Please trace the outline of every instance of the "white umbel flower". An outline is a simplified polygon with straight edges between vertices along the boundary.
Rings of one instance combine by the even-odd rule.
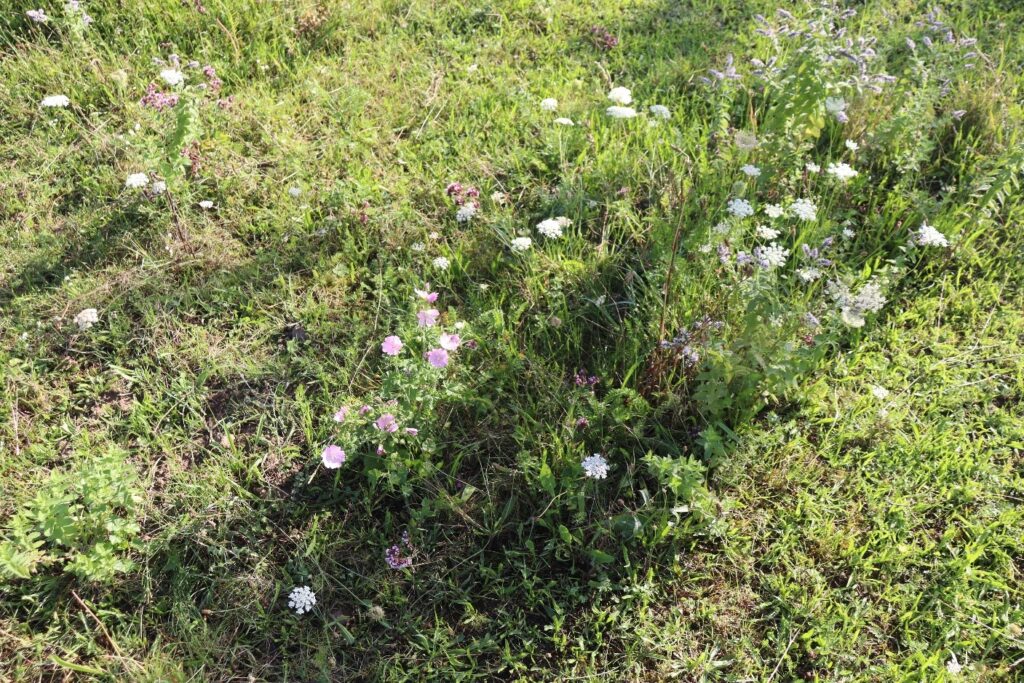
[[[461,205],[456,212],[456,220],[461,223],[465,223],[475,216],[478,210],[476,205],[471,202]]]
[[[574,122],[570,119],[565,117],[560,117],[555,119],[554,118],[554,123],[559,125],[570,126],[575,126]]]
[[[856,152],[859,148],[859,144],[853,140],[847,139],[845,143],[846,148],[852,151]]]
[[[311,611],[316,604],[316,594],[307,586],[301,586],[295,588],[290,592],[288,600],[288,607],[294,610],[298,616]]]
[[[59,95],[52,95],[44,97],[39,105],[44,108],[65,108],[69,106],[70,102],[69,98],[66,96],[61,94]]]
[[[730,214],[738,218],[744,218],[753,215],[754,211],[749,201],[741,198],[734,198],[727,204],[727,209]]]
[[[780,231],[763,224],[755,228],[755,233],[758,238],[765,239],[776,239],[780,233]]]
[[[835,177],[841,181],[845,182],[857,176],[859,173],[848,164],[844,163],[830,163],[827,169],[827,173]]]
[[[558,100],[554,98],[546,98],[541,101],[540,106],[543,111],[553,112],[557,110],[558,106]]]
[[[160,72],[160,78],[167,84],[171,86],[176,86],[184,82],[185,76],[179,69],[165,69]]]
[[[210,210],[214,208],[214,202],[210,200],[203,200],[197,203],[199,207],[205,210]]]
[[[817,217],[817,206],[810,200],[801,198],[794,201],[789,208],[790,212],[796,217],[806,221],[814,221]]]
[[[817,163],[811,162],[807,162],[805,165],[806,170],[811,173],[818,173],[821,171],[821,167]]]
[[[632,103],[632,98],[631,91],[627,88],[619,86],[611,89],[607,96],[609,100],[618,105],[627,105]]]
[[[450,267],[450,263],[449,259],[443,256],[438,256],[432,262],[434,267],[440,270],[446,270]]]
[[[302,193],[302,189],[297,186],[293,186],[289,188],[288,193],[292,198],[298,198]]]
[[[775,243],[772,243],[766,247],[761,248],[757,251],[757,255],[760,259],[762,266],[770,270],[784,266],[790,253],[789,250]]]
[[[874,385],[871,389],[871,393],[876,399],[883,400],[889,397],[890,393],[888,389],[879,385]]]
[[[608,463],[604,456],[598,453],[596,453],[585,458],[581,463],[585,476],[595,479],[605,479],[608,473],[609,467]]]
[[[88,308],[79,312],[73,319],[73,320],[80,330],[84,331],[88,329],[98,322],[98,311],[94,308]]]
[[[655,104],[650,106],[649,109],[650,113],[657,118],[668,120],[671,116],[671,112],[666,106],[662,105]]]
[[[837,114],[845,111],[847,104],[842,97],[826,97],[825,102],[825,107],[828,112],[832,114]]]
[[[940,232],[926,223],[923,222],[916,235],[915,241],[918,245],[922,246],[949,247],[948,239]]]
[[[637,114],[636,110],[630,107],[620,106],[611,106],[606,109],[606,114],[612,118],[621,119],[628,119],[635,118]]]
[[[524,252],[529,250],[532,245],[532,239],[529,237],[518,237],[511,240],[511,250],[518,252]]]
[[[763,208],[765,214],[771,218],[778,218],[782,216],[784,212],[781,206],[774,204],[766,204]]]
[[[128,176],[125,182],[125,187],[131,189],[140,189],[146,187],[149,183],[149,176],[145,173],[133,173]]]
[[[748,164],[743,166],[740,170],[746,175],[753,178],[761,175],[761,171],[756,165]]]
[[[537,224],[536,228],[542,235],[550,239],[557,239],[563,236],[563,228],[570,226],[572,222],[569,218],[562,217],[546,219]]]

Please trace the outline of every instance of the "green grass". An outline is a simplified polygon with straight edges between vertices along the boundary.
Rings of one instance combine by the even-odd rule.
[[[775,15],[766,0],[435,3],[416,1],[293,3],[214,0],[202,3],[83,1],[95,23],[78,32],[56,3],[45,26],[29,23],[20,0],[0,16],[0,541],[39,527],[38,547],[16,557],[0,544],[0,680],[267,680],[1006,681],[1024,678],[1024,469],[1024,278],[1020,276],[1024,41],[1016,2],[943,2],[942,21],[978,46],[924,48],[919,2],[859,2],[848,34],[876,36],[877,66],[898,78],[879,92],[846,90],[850,122],[839,124],[822,107],[852,66],[797,49],[802,41],[758,35],[755,14]],[[196,91],[196,114],[175,137],[176,112],[155,112],[138,104],[170,53],[216,67],[227,107]],[[459,350],[444,373],[426,369],[417,354],[431,346],[412,320],[423,281],[433,282],[446,326],[479,346]],[[330,420],[340,406],[367,403],[421,429],[378,459],[376,441]],[[773,272],[722,265],[714,247],[751,251],[757,223],[777,225],[791,261]],[[843,325],[823,283],[834,276],[857,290],[874,279],[889,301],[859,329]],[[763,205],[813,197],[819,220],[751,218],[715,232],[734,196]],[[657,344],[706,315],[724,325],[696,336],[701,362],[690,368]],[[822,281],[800,283],[801,247],[836,237]],[[444,189],[453,181],[480,188],[480,214],[460,224]],[[631,87],[640,119],[614,122],[603,114],[612,85]],[[150,199],[123,186],[138,171],[166,176],[171,193]],[[860,173],[846,185],[803,170],[806,163],[850,162]],[[407,530],[416,549],[411,570],[391,570],[383,556]],[[950,249],[908,246],[923,220],[950,238]],[[578,462],[595,451],[609,457],[608,479],[584,480]],[[296,617],[286,597],[299,584],[317,592],[316,609]],[[713,88],[700,80],[734,55],[741,78]],[[544,239],[533,226],[555,215],[573,219],[562,240]],[[782,75],[764,84],[752,74],[751,58],[777,56]],[[320,450],[336,440],[350,456],[337,472],[320,467]],[[397,361],[380,356],[380,340],[397,332],[409,347]],[[737,130],[756,131],[762,146],[746,153],[732,143]],[[178,150],[193,141],[202,165],[182,172]],[[100,323],[79,331],[73,316],[94,306]],[[668,105],[672,118],[649,126],[648,104]],[[601,378],[594,390],[573,385],[581,367]],[[67,94],[69,109],[40,109],[41,98]],[[612,50],[595,44],[594,25],[620,39]],[[509,250],[511,238],[530,235],[534,246],[522,255]],[[543,97],[559,99],[557,115],[540,110]],[[739,172],[747,162],[763,168],[756,180]]]

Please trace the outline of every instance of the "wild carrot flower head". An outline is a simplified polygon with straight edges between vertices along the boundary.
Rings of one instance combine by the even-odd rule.
[[[288,607],[294,610],[298,616],[310,611],[316,603],[316,597],[314,592],[307,586],[295,587],[290,593],[288,600]]]
[[[611,89],[606,97],[617,105],[629,105],[632,101],[631,91],[627,88],[619,86]]]
[[[596,453],[584,459],[581,463],[585,476],[589,478],[598,479],[605,479],[608,473],[609,467],[608,463],[604,456],[598,453]]]
[[[46,108],[65,108],[69,106],[70,102],[69,98],[64,95],[52,95],[43,98],[40,104],[41,107]]]
[[[546,98],[542,100],[540,105],[542,110],[550,112],[556,111],[558,107],[558,100],[554,98]]]

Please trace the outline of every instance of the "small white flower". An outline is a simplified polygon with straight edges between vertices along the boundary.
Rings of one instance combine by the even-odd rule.
[[[554,118],[554,123],[559,125],[570,126],[575,126],[574,122],[570,119],[565,117],[560,117],[555,119]]]
[[[431,240],[435,241],[440,239],[441,237],[440,233],[436,231],[432,231],[432,232],[428,234],[428,238]]]
[[[698,246],[698,251],[703,254],[707,254],[711,252],[714,246],[710,243],[705,243]]]
[[[524,252],[530,249],[532,245],[532,239],[529,237],[516,237],[511,242],[511,250],[518,252]]]
[[[649,106],[649,110],[652,115],[663,120],[668,120],[671,116],[671,112],[666,106],[657,104]]]
[[[478,210],[475,204],[471,202],[467,202],[458,208],[456,212],[456,220],[461,223],[465,223],[475,216]]]
[[[441,270],[447,270],[450,266],[450,260],[443,256],[440,256],[433,259],[433,266]]]
[[[554,218],[550,218],[544,220],[537,224],[536,228],[540,234],[550,239],[557,239],[563,236],[563,225],[560,219]]]
[[[608,463],[604,456],[598,453],[596,453],[584,459],[581,463],[585,476],[595,479],[605,479],[608,473],[609,467]]]
[[[728,221],[721,221],[712,227],[712,232],[717,235],[727,235],[731,231],[732,227]]]
[[[853,140],[847,139],[845,143],[846,148],[850,150],[856,152],[859,148],[859,144]]]
[[[759,143],[755,135],[747,131],[740,130],[735,133],[734,140],[736,146],[742,150],[750,151],[756,148]]]
[[[151,190],[153,194],[161,194],[166,191],[167,187],[166,182],[161,180],[153,182],[151,186]]]
[[[413,251],[418,252],[423,252],[426,247],[422,242],[416,242],[409,246]]]
[[[756,252],[761,261],[761,265],[768,269],[778,268],[784,266],[790,253],[788,249],[786,249],[775,243],[772,243],[768,246],[760,249]]]
[[[883,400],[889,397],[890,393],[886,388],[879,385],[875,385],[871,387],[871,392],[874,397],[880,400]]]
[[[297,186],[291,186],[288,191],[289,195],[293,198],[298,198],[302,193],[302,189]]]
[[[80,330],[84,331],[88,329],[98,322],[98,311],[94,308],[88,308],[79,312],[73,319],[73,320]]]
[[[841,181],[845,182],[857,176],[858,172],[849,165],[845,163],[830,163],[827,169],[827,173],[834,176]]]
[[[849,228],[843,228],[841,235],[846,239],[852,239],[856,236],[856,232]]]
[[[160,71],[160,78],[167,84],[171,86],[176,86],[184,82],[185,76],[179,69],[165,69]]]
[[[504,205],[508,200],[508,196],[506,193],[499,191],[494,191],[491,196],[491,201],[498,205]],[[556,123],[560,120],[556,119]]]
[[[763,208],[764,212],[768,217],[773,218],[778,218],[782,216],[784,212],[783,208],[777,204],[766,204]]]
[[[847,105],[845,101],[842,97],[826,97],[825,102],[825,108],[829,113],[836,114],[844,111]]]
[[[40,104],[41,107],[48,108],[65,108],[69,106],[70,102],[69,98],[64,95],[51,95],[43,98]]]
[[[813,162],[807,162],[805,167],[809,172],[813,173],[817,173],[821,171],[821,166]]]
[[[30,10],[25,13],[33,22],[38,23],[43,23],[47,22],[49,18],[46,14],[44,10],[40,8],[41,9]]]
[[[727,209],[729,213],[738,218],[744,218],[753,215],[754,211],[749,201],[741,198],[734,198],[727,204]]]
[[[554,98],[546,98],[541,101],[540,106],[543,111],[553,112],[557,110],[558,106],[558,100]]]
[[[467,67],[467,73],[475,73],[479,68],[478,64],[474,63]]]
[[[922,223],[916,235],[916,243],[921,246],[949,247],[948,239],[940,232],[926,223]]]
[[[755,233],[758,238],[765,239],[775,239],[780,233],[780,231],[763,224],[756,227]]]
[[[800,280],[806,283],[813,282],[820,278],[822,274],[817,268],[809,267],[797,269],[796,273]]]
[[[203,200],[198,202],[198,206],[204,210],[208,210],[213,209],[214,205],[213,201],[209,200]]]
[[[133,173],[128,176],[125,183],[125,187],[131,189],[138,189],[146,187],[149,183],[149,176],[145,173]]]
[[[817,207],[813,202],[807,199],[798,199],[790,205],[789,210],[792,214],[801,219],[807,221],[814,221],[817,217]]]
[[[956,675],[960,674],[962,670],[962,666],[959,662],[954,652],[953,654],[952,652],[951,657],[947,662],[946,665],[947,672],[952,675]]]
[[[636,110],[632,108],[623,106],[611,106],[606,109],[606,114],[612,118],[621,119],[628,119],[635,118],[637,114]]]
[[[295,587],[290,593],[288,600],[288,607],[294,610],[298,616],[310,611],[316,603],[316,594],[307,586]]]
[[[621,87],[615,87],[610,90],[607,96],[608,99],[618,105],[627,105],[632,103],[632,98],[631,91],[627,88],[619,86]]]
[[[756,165],[747,164],[740,169],[743,173],[749,177],[757,177],[761,175],[761,171]]]

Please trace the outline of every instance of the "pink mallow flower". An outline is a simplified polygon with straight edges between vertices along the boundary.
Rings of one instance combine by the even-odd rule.
[[[415,436],[418,435],[419,431],[417,428],[405,428],[406,435],[407,434],[411,436]]]
[[[333,416],[334,421],[341,423],[345,421],[350,411],[350,407],[341,407]]]
[[[380,430],[392,433],[398,430],[399,426],[394,416],[394,415],[387,413],[377,419],[374,424]]]
[[[440,314],[438,310],[434,309],[427,309],[417,313],[418,322],[420,327],[430,327],[436,324]]]
[[[325,468],[332,469],[340,468],[346,459],[346,452],[338,446],[331,444],[324,448],[322,455],[322,461]]]
[[[372,410],[371,406],[364,404],[358,411],[360,416],[364,416],[370,412],[372,411]]]
[[[386,337],[381,345],[381,349],[384,354],[391,356],[395,356],[399,354],[403,346],[403,344],[399,337],[391,334],[390,336]]]
[[[378,445],[376,451],[376,455],[381,456],[386,455],[386,451],[383,445]]]
[[[440,335],[439,343],[442,348],[449,351],[454,351],[458,349],[461,343],[461,337],[457,334],[445,334]]]
[[[425,355],[427,360],[432,367],[440,369],[444,368],[448,365],[449,359],[448,351],[442,348],[438,348],[428,351]]]
[[[439,293],[430,291],[430,283],[425,283],[423,290],[414,288],[415,293],[422,299],[430,303],[436,302]]]

